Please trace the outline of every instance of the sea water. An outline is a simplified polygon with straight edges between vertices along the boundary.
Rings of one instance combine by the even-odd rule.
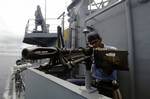
[[[8,80],[10,76],[11,68],[15,63],[18,58],[19,58],[18,55],[13,54],[9,53],[0,53],[0,99],[3,99],[3,95],[6,90],[10,90],[8,89],[6,89],[6,88],[8,81]]]

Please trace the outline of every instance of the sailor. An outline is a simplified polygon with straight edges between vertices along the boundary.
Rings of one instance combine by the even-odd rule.
[[[46,30],[46,26],[45,21],[42,15],[41,9],[39,5],[37,5],[37,10],[35,12],[35,31],[37,31],[37,27],[40,26],[41,26],[42,31],[44,32],[48,31]]]
[[[109,65],[107,62],[102,62],[104,63],[100,64],[104,66],[96,66],[96,64],[93,64],[92,69],[92,75],[95,80],[96,78],[96,83],[99,93],[110,97],[113,97],[113,91],[109,89],[113,89],[113,83],[116,83],[117,77],[117,70],[113,69],[110,63]],[[94,33],[96,32],[92,33],[89,34],[87,40],[88,38],[88,45],[89,47],[98,48],[103,48],[116,49],[115,47],[111,46],[107,46],[102,42],[102,38],[97,34],[99,33]]]

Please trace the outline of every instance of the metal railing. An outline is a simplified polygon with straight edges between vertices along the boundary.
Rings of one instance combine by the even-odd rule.
[[[102,9],[107,6],[119,1],[122,1],[120,0],[89,0],[89,4],[88,9],[90,12],[90,13],[94,12],[98,9]]]
[[[61,24],[61,20],[59,20],[56,18],[47,18],[46,20],[46,24],[48,31],[48,33],[57,33],[57,26]],[[27,23],[25,28],[25,32],[26,34],[35,32],[35,19],[29,19]],[[41,28],[40,25],[37,29],[39,32],[43,30]]]

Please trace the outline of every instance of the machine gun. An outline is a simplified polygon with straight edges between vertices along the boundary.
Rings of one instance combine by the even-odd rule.
[[[50,70],[54,69],[57,71],[59,67],[63,68],[64,71],[69,70],[70,70],[77,64],[81,63],[85,63],[86,64],[86,68],[89,70],[91,69],[91,65],[93,61],[94,61],[97,66],[101,66],[103,62],[108,62],[106,63],[112,64],[112,66],[106,68],[111,68],[119,70],[128,70],[128,52],[126,51],[119,50],[115,50],[103,48],[86,48],[68,49],[61,48],[49,47],[37,47],[39,48],[26,49],[28,48],[23,49],[22,53],[22,57],[25,59],[30,60],[44,59],[48,58],[49,60],[49,62],[45,68],[44,67],[42,68]],[[94,55],[94,58],[91,57]],[[103,67],[104,66],[100,67],[103,68]]]
[[[76,64],[81,62],[89,58],[91,54],[91,51],[88,49],[81,49],[83,48],[75,49],[61,49],[53,47],[37,47],[39,48],[27,49],[28,48],[23,49],[22,53],[22,57],[25,59],[30,60],[45,59],[48,58],[50,59],[49,64],[49,65],[54,66],[61,65],[66,66]]]
[[[97,85],[94,80],[91,80],[91,66],[94,61],[96,65],[97,66],[101,66],[98,68],[102,68],[106,73],[109,72],[110,69],[123,70],[128,70],[128,53],[127,51],[115,50],[103,48],[86,48],[68,49],[51,47],[37,47],[39,48],[29,49],[23,49],[22,53],[22,57],[25,59],[30,60],[44,59],[48,58],[49,59],[49,63],[48,64],[44,66],[40,66],[38,69],[43,71],[46,73],[48,73],[58,77],[69,81],[75,84],[80,85],[85,85],[87,89],[91,90],[91,91],[95,89],[91,89],[93,85],[95,87],[96,87],[99,92],[100,92],[101,86]],[[77,80],[79,78],[75,78],[76,80],[70,80],[70,75],[69,75],[72,69],[78,65],[75,64],[81,64],[79,63],[84,63],[86,67],[86,70],[85,79],[80,80]],[[117,83],[116,83],[112,85],[114,86],[112,87],[118,89],[119,87]]]

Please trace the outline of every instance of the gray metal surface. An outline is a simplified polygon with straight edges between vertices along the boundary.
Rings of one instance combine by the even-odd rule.
[[[150,2],[144,3],[146,4],[141,4],[134,0],[133,1],[135,2],[132,4],[133,22],[135,45],[135,78],[136,81],[135,86],[136,98],[139,99],[150,98],[150,93],[149,95],[150,89],[149,90],[148,86],[150,82],[150,77],[148,76],[150,73],[150,66],[149,68],[150,62],[150,44],[150,39],[149,41],[150,35],[150,27],[149,29],[150,23],[150,13],[148,13],[150,9]]]
[[[66,89],[52,81],[48,79],[47,78],[40,75],[32,71],[28,70],[26,71],[25,72],[25,82],[26,86],[25,95],[25,99],[86,99],[85,97],[77,95],[77,94],[71,91]]]
[[[55,45],[57,37],[57,34],[55,33],[25,33],[25,36],[23,40],[24,43],[36,45],[45,46],[51,46]]]
[[[78,86],[71,83],[58,78],[53,76],[49,74],[45,74],[44,72],[31,68],[24,71],[23,75],[25,83],[25,99],[110,99],[110,98],[100,94],[97,93],[99,92],[95,90],[95,91],[91,93],[91,92],[84,87],[86,86]]]

